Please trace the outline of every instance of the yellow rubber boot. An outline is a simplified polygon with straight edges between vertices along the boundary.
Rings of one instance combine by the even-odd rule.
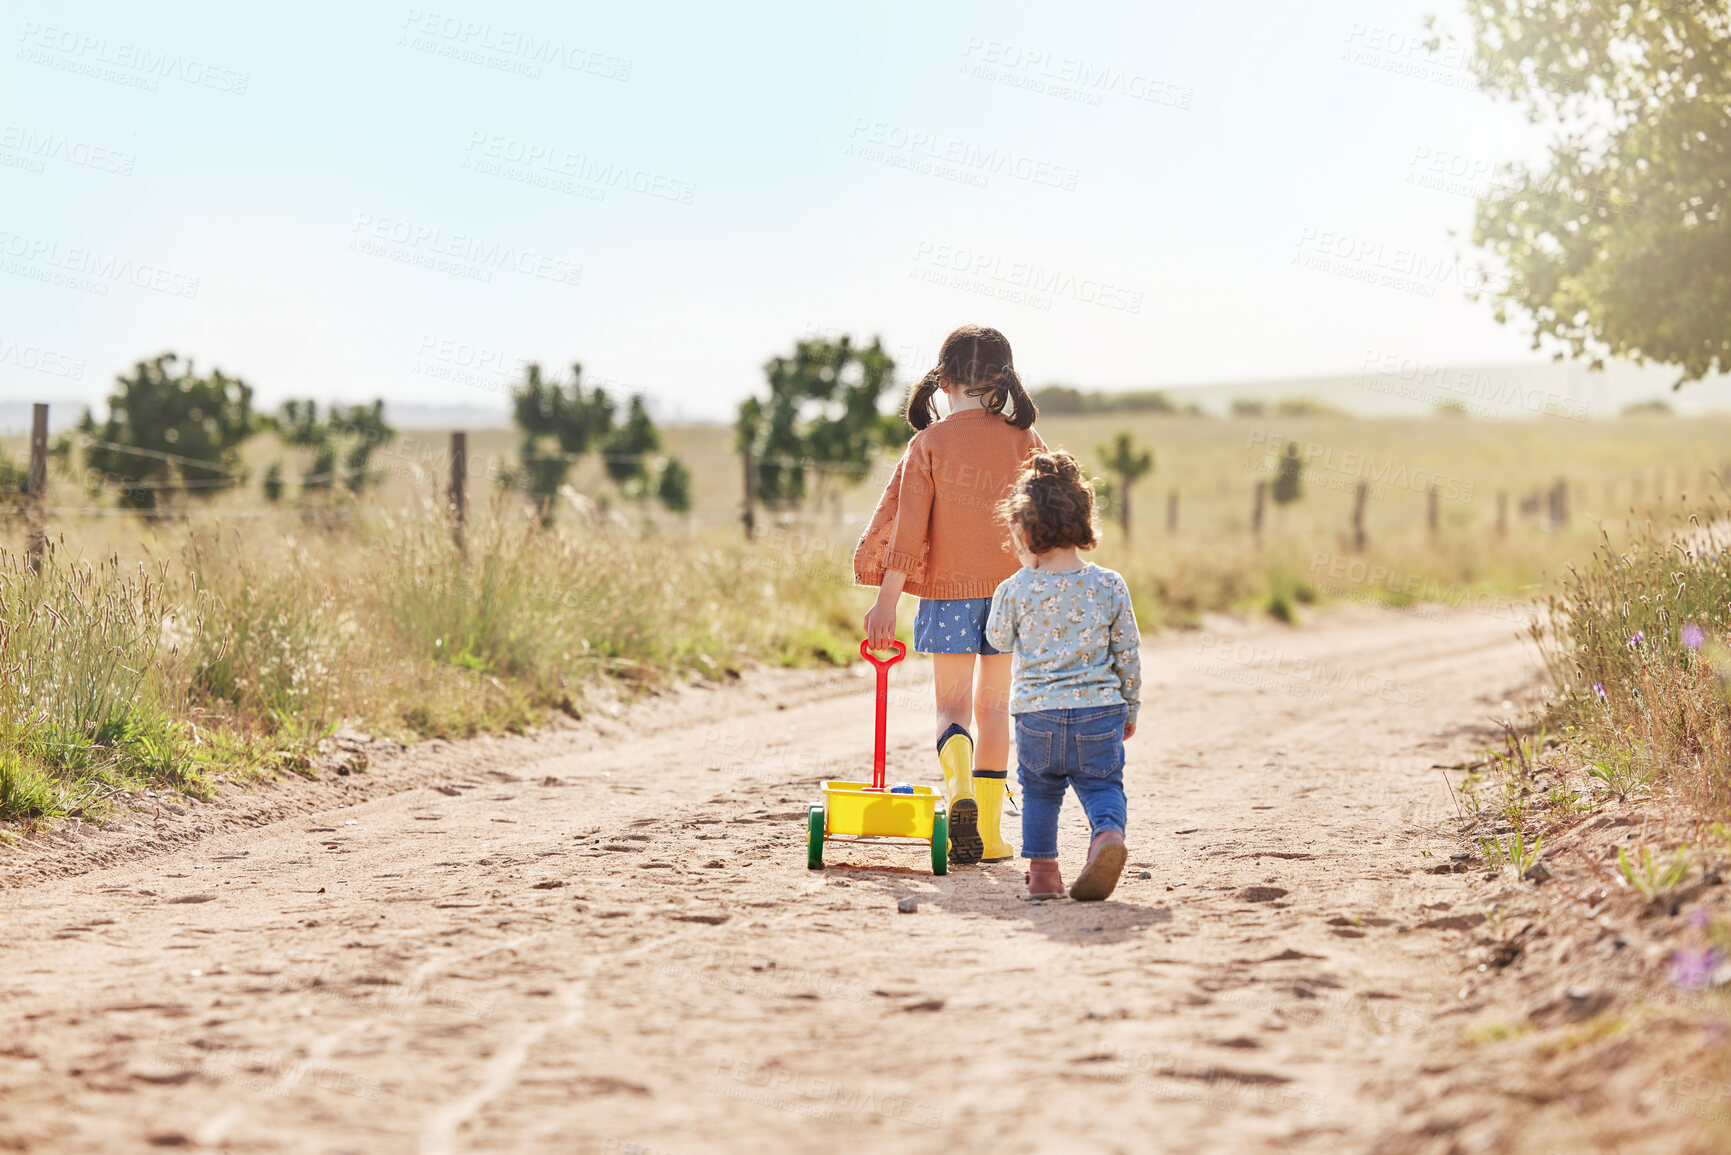
[[[988,863],[1010,860],[1015,857],[1015,848],[1001,837],[1001,822],[1004,803],[1007,795],[1007,771],[975,770],[973,776],[979,815],[978,825],[982,842],[982,861]]]
[[[952,724],[938,742],[938,755],[945,782],[950,837],[949,858],[953,864],[972,864],[980,861],[983,850],[978,824],[979,808],[973,785],[973,741],[965,728]]]

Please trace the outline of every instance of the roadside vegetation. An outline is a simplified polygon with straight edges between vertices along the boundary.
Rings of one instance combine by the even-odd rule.
[[[0,817],[98,816],[107,797],[148,782],[198,792],[217,774],[309,770],[319,743],[343,724],[402,738],[516,729],[675,677],[722,678],[752,662],[851,662],[862,598],[850,588],[853,541],[901,446],[895,423],[882,416],[894,370],[876,345],[803,343],[765,367],[769,395],[734,427],[655,427],[641,398],[623,406],[573,370],[564,382],[529,372],[517,391],[518,428],[470,435],[468,505],[460,530],[450,503],[448,437],[391,430],[378,404],[320,409],[308,400],[255,420],[243,382],[162,357],[121,380],[110,410],[129,413],[166,389],[199,399],[175,420],[90,422],[51,459],[52,493],[84,492],[107,515],[55,521],[40,574],[18,557],[0,558]],[[1462,608],[1522,625],[1544,581],[1639,537],[1624,521],[1707,507],[1697,495],[1718,485],[1724,419],[1500,422],[1423,419],[1362,421],[1330,416],[1215,418],[1160,411],[1057,415],[1039,425],[1049,443],[1078,450],[1103,478],[1107,527],[1096,559],[1129,577],[1146,628],[1195,628],[1211,613],[1263,614],[1294,623],[1314,606],[1355,601],[1429,615]],[[1631,724],[1662,726],[1663,717],[1618,715],[1599,737],[1604,774],[1627,792],[1645,771]],[[1594,709],[1633,710],[1637,694],[1581,700],[1583,687],[1660,669],[1616,650],[1622,668],[1568,676],[1581,729]],[[1592,578],[1549,621],[1614,596]],[[1696,710],[1689,743],[1709,743],[1711,715]],[[750,538],[741,516],[746,478],[756,490]],[[0,511],[5,536],[21,542],[22,518]]]
[[[99,819],[111,797],[152,784],[203,795],[214,775],[307,770],[319,742],[345,723],[400,740],[525,729],[556,710],[579,716],[599,698],[675,677],[726,678],[753,661],[800,663],[837,660],[852,619],[843,584],[824,569],[764,566],[740,544],[695,549],[686,542],[589,521],[545,530],[533,505],[504,503],[471,521],[464,548],[457,547],[448,516],[434,508],[371,514],[336,530],[294,516],[236,531],[205,520],[152,527],[132,562],[85,559],[65,546],[52,549],[37,572],[17,555],[0,554],[0,818],[29,821],[64,816]]]
[[[1550,674],[1550,692],[1527,732],[1506,723],[1505,747],[1470,765],[1458,795],[1489,867],[1512,863],[1524,872],[1541,860],[1542,839],[1578,824],[1607,806],[1654,805],[1693,828],[1697,853],[1680,846],[1619,849],[1616,865],[1626,885],[1651,899],[1677,889],[1692,864],[1698,876],[1716,865],[1731,866],[1731,830],[1722,823],[1731,804],[1731,521],[1714,505],[1667,526],[1645,521],[1619,546],[1606,533],[1592,556],[1568,567],[1548,595],[1534,604],[1528,630]],[[1493,826],[1507,837],[1484,833]]]
[[[1569,567],[1533,629],[1559,691],[1551,714],[1593,788],[1624,798],[1658,792],[1672,793],[1703,818],[1723,816],[1731,802],[1731,521],[1715,505],[1675,526],[1644,525],[1633,541],[1619,548],[1606,539],[1587,563]]]

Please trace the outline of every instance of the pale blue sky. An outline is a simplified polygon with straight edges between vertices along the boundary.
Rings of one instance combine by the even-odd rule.
[[[1122,387],[1355,371],[1371,351],[1451,364],[1529,360],[1525,339],[1464,299],[1448,231],[1470,224],[1473,190],[1537,140],[1515,110],[1472,91],[1458,61],[1413,50],[1428,3],[1079,4],[765,3],[338,5],[46,4],[7,5],[0,106],[0,400],[100,399],[117,369],[168,348],[248,378],[269,405],[289,395],[495,406],[512,367],[528,357],[650,392],[666,416],[721,417],[761,381],[761,364],[804,332],[876,333],[920,371],[945,331],[966,320],[1003,328],[1029,381]]]

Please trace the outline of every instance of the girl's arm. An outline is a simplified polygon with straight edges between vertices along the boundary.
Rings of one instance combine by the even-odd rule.
[[[859,586],[880,586],[884,577],[884,555],[888,548],[894,531],[902,479],[907,459],[905,452],[898,462],[864,532],[857,543],[853,558],[854,583]]]
[[[888,550],[882,561],[887,571],[901,571],[903,575],[920,573],[923,569],[927,537],[934,493],[929,453],[922,440],[916,437],[909,447],[903,462],[896,518]]]
[[[1128,707],[1126,719],[1126,738],[1133,735],[1138,717],[1141,680],[1140,655],[1140,637],[1129,592],[1123,578],[1118,576],[1114,612],[1110,630],[1109,644],[1112,668],[1119,678],[1122,696]]]
[[[864,632],[873,649],[885,648],[896,633],[898,601],[907,580],[907,573],[896,569],[887,569],[880,584],[878,596],[866,614],[864,621]]]

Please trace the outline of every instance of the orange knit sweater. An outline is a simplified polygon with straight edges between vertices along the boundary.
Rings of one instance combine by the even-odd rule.
[[[905,592],[929,599],[987,598],[1019,568],[1005,527],[995,518],[995,507],[1010,491],[1021,466],[1030,453],[1046,446],[1035,431],[1016,429],[1001,416],[982,408],[952,413],[913,436],[856,548],[853,562],[856,585],[880,586],[887,568],[908,573]]]

